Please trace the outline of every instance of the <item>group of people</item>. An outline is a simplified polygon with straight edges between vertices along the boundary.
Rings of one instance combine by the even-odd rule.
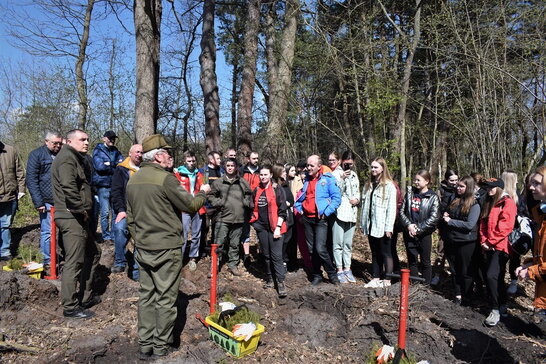
[[[391,274],[400,268],[397,250],[398,234],[402,234],[411,276],[421,276],[428,285],[435,283],[446,259],[451,272],[455,303],[468,305],[473,291],[486,285],[492,308],[484,323],[493,327],[506,312],[506,295],[516,293],[518,278],[537,281],[535,304],[539,316],[546,313],[546,265],[542,258],[546,252],[546,235],[542,226],[546,209],[546,167],[541,167],[528,177],[522,195],[517,192],[517,174],[508,170],[499,178],[484,179],[477,174],[460,178],[455,171],[448,170],[438,192],[432,189],[432,177],[427,170],[419,170],[414,176],[412,185],[403,194],[383,158],[372,159],[368,179],[361,190],[351,151],[329,153],[327,165],[318,154],[296,164],[260,164],[258,152],[250,152],[241,166],[235,149],[229,148],[224,155],[211,150],[204,168],[198,168],[195,152],[184,151],[181,166],[174,167],[173,150],[161,135],[156,134],[131,147],[126,159],[115,146],[117,135],[108,130],[89,157],[89,136],[81,129],[68,131],[65,139],[58,133],[46,132],[44,145],[30,153],[26,171],[26,186],[40,215],[41,229],[40,245],[45,265],[49,264],[51,208],[55,207],[55,221],[61,233],[64,258],[61,293],[65,317],[86,318],[93,314],[87,309],[100,302],[100,297],[93,294],[93,278],[100,256],[96,230],[100,220],[102,241],[114,240],[115,257],[111,272],[120,273],[129,268],[130,277],[140,282],[138,325],[140,353],[144,358],[167,355],[171,344],[181,272],[185,260],[190,271],[195,271],[209,241],[221,245],[221,262],[233,276],[241,276],[240,261],[248,267],[252,259],[250,252],[250,227],[254,228],[257,237],[265,289],[276,288],[279,297],[287,297],[286,271],[298,268],[298,251],[314,287],[324,282],[323,269],[331,284],[354,283],[356,279],[351,269],[353,239],[360,207],[360,229],[369,241],[372,258],[372,278],[364,287],[375,288],[391,286]],[[0,143],[0,207],[1,237],[0,260],[11,260],[9,227],[19,199],[25,194],[25,174],[15,148]],[[520,229],[519,237],[534,234],[524,226],[531,216],[536,223],[533,259],[521,263],[522,252],[512,248],[513,230]],[[438,264],[432,265],[433,233],[439,229]],[[509,262],[511,284],[506,288],[504,277]],[[135,242],[133,252],[126,251],[130,238]]]

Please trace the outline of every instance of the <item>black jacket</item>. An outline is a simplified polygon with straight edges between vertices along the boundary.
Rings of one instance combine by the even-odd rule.
[[[122,166],[118,165],[116,168],[112,177],[111,193],[111,197],[114,214],[116,215],[121,212],[126,212],[127,205],[126,200],[126,187],[129,180],[130,175],[130,171],[126,168]]]
[[[436,228],[440,216],[439,207],[440,202],[438,196],[434,191],[430,190],[422,197],[419,213],[417,221],[412,220],[411,202],[416,191],[412,187],[408,187],[408,190],[405,196],[399,215],[401,225],[402,225],[405,231],[410,224],[417,224],[417,232],[418,236],[424,236],[433,233]]]
[[[28,159],[26,171],[26,184],[34,205],[37,208],[44,206],[46,203],[54,205],[51,181],[51,168],[54,158],[48,147],[44,145],[30,152]]]
[[[446,224],[445,233],[445,237],[447,241],[457,243],[476,242],[478,238],[479,224],[478,224],[480,212],[480,204],[476,201],[467,215],[461,214],[461,206],[459,205],[454,208],[448,208],[447,211],[449,213],[451,220]]]

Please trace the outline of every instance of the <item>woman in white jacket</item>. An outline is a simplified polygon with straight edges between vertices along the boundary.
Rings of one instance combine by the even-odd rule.
[[[371,163],[370,178],[364,187],[362,194],[361,228],[364,235],[367,235],[372,254],[372,271],[373,279],[364,286],[372,288],[390,286],[390,279],[386,279],[386,274],[392,273],[393,267],[393,261],[391,247],[391,239],[396,218],[396,189],[384,158],[375,158]]]

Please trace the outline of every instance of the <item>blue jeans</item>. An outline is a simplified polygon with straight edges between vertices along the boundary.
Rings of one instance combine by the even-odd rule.
[[[191,242],[189,254],[190,258],[199,258],[199,250],[201,234],[202,216],[197,213],[192,216],[192,215],[186,213],[182,213],[183,231],[183,245],[182,252],[185,253],[187,241],[188,234],[191,228]]]
[[[4,202],[0,202],[0,257],[6,257],[11,255],[10,249],[11,241],[11,236],[10,227],[17,208],[17,200],[12,201]]]
[[[112,205],[110,195],[111,188],[107,187],[98,187],[97,192],[98,201],[100,212],[100,220],[102,235],[103,240],[113,240],[112,234],[110,230],[110,216],[111,218],[111,224],[113,228],[115,216],[114,218],[112,211]]]
[[[129,274],[132,279],[138,280],[138,264],[132,254],[126,251],[126,247],[129,239],[129,233],[127,227],[127,219],[125,218],[118,222],[119,223],[114,223],[113,228],[115,255],[114,266],[119,266],[126,267],[129,259],[132,269],[129,269]]]
[[[41,233],[40,238],[40,249],[42,254],[44,258],[43,260],[43,264],[50,264],[50,255],[51,233],[51,217],[50,210],[52,205],[48,203],[45,203],[46,212],[39,213]]]

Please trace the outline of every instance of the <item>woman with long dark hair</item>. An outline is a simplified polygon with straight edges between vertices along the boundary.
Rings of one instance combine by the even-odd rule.
[[[254,207],[250,222],[256,231],[260,245],[260,249],[264,255],[265,263],[266,282],[263,288],[274,288],[274,278],[277,284],[277,288],[279,297],[286,297],[286,289],[284,283],[286,270],[283,264],[282,254],[283,244],[283,235],[287,229],[286,223],[287,213],[286,197],[283,188],[272,180],[272,173],[273,167],[270,165],[263,165],[260,170],[260,184],[254,189],[253,194]]]
[[[432,242],[431,234],[436,230],[437,223],[439,219],[439,199],[437,194],[428,187],[431,182],[431,174],[426,170],[422,169],[415,174],[414,181],[414,187],[409,187],[399,214],[400,218],[400,222],[403,227],[403,234],[407,252],[408,262],[412,276],[418,276],[418,263],[420,258],[422,269],[422,274],[426,284],[430,284],[432,276],[431,258]]]
[[[501,313],[505,314],[506,306],[506,289],[504,279],[509,255],[508,236],[513,230],[517,212],[517,208],[515,202],[504,190],[504,181],[501,179],[491,178],[482,182],[482,183],[488,190],[480,216],[480,243],[484,256],[487,269],[486,274],[487,287],[490,295],[491,311],[484,323],[488,326],[495,326],[499,322]]]
[[[538,229],[534,239],[533,253],[533,257],[515,270],[520,279],[529,279],[534,281],[536,285],[535,294],[533,305],[535,308],[534,318],[536,323],[546,320],[546,223],[546,166],[541,166],[535,170],[529,181],[529,189],[533,197],[538,203],[532,209],[532,214],[533,220],[538,224]]]
[[[390,280],[385,275],[393,272],[393,261],[391,247],[391,240],[394,228],[394,224],[396,219],[396,190],[392,178],[385,160],[379,157],[374,159],[371,163],[370,174],[369,180],[363,188],[362,197],[361,228],[364,235],[367,235],[372,254],[372,271],[373,279],[364,286],[368,288],[388,287],[392,284]]]
[[[286,223],[287,229],[283,236],[283,261],[286,269],[289,270],[294,269],[297,265],[297,248],[293,233],[294,222],[295,220],[293,207],[295,199],[290,189],[290,186],[287,180],[287,168],[280,164],[274,164],[272,173],[273,175],[273,181],[283,188],[286,197],[287,211]]]
[[[453,248],[453,260],[451,263],[455,272],[454,288],[455,294],[455,303],[460,304],[468,302],[468,296],[472,288],[473,274],[471,262],[477,248],[480,211],[480,206],[475,198],[474,179],[468,175],[458,181],[456,189],[456,197],[447,208],[443,215],[443,220],[446,225],[446,232],[445,237],[448,242]]]

